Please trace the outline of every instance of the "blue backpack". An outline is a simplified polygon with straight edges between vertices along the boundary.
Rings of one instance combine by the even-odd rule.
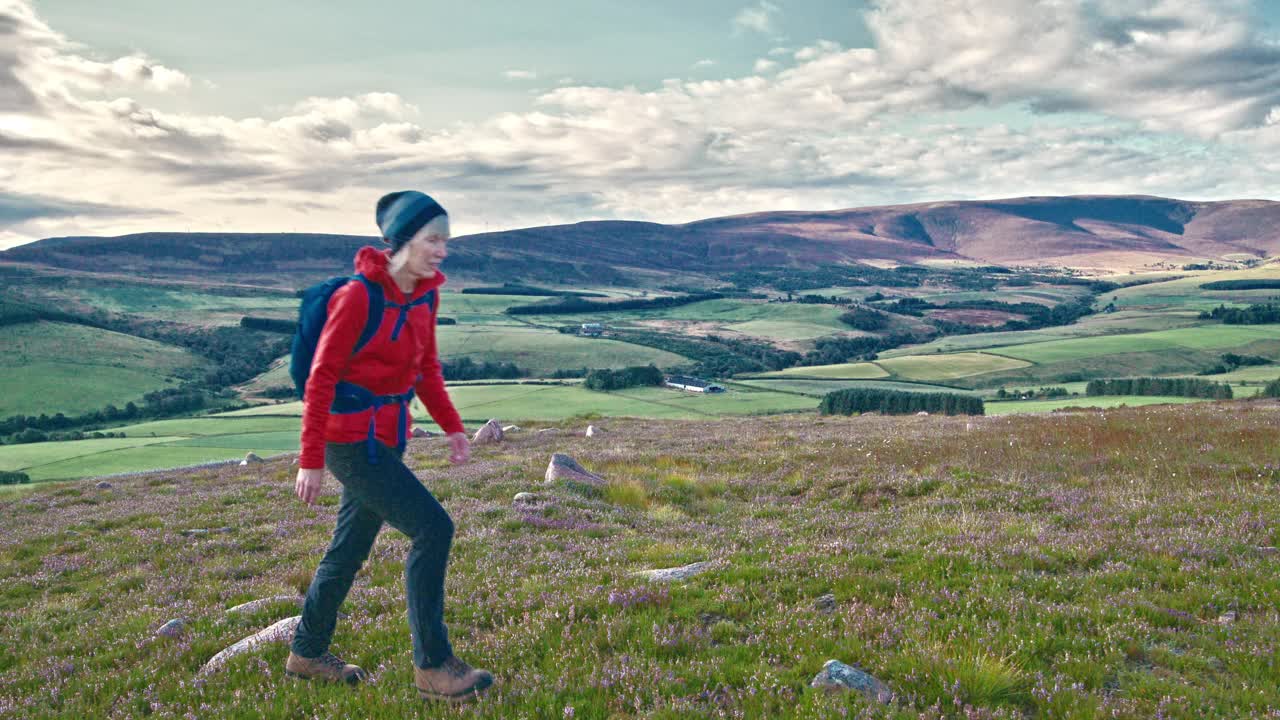
[[[392,342],[397,340],[412,308],[425,303],[434,310],[438,292],[433,289],[421,298],[402,305],[385,299],[381,286],[360,274],[352,276],[333,277],[303,291],[296,332],[293,339],[290,372],[299,398],[303,398],[320,336],[327,319],[328,304],[333,293],[351,281],[363,282],[368,292],[369,302],[366,323],[351,354],[357,354],[377,333],[387,305],[400,309],[391,337]],[[337,384],[335,399],[330,411],[342,414],[360,412],[372,408],[376,410],[383,405],[397,403],[401,408],[399,449],[403,450],[407,437],[408,404],[413,398],[413,387],[398,395],[378,396],[366,389],[352,383],[341,381]],[[368,437],[370,462],[376,465],[375,424],[371,416]]]

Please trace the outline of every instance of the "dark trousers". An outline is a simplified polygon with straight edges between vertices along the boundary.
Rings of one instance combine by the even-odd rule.
[[[453,655],[443,617],[446,568],[455,526],[446,511],[402,461],[401,453],[378,442],[378,464],[369,464],[365,441],[326,445],[326,466],[344,487],[333,539],[315,574],[305,598],[302,615],[292,643],[292,651],[299,656],[313,658],[327,652],[335,628],[338,609],[347,595],[357,572],[367,558],[384,521],[410,538],[412,545],[405,565],[408,614],[416,666],[424,668],[437,666]]]

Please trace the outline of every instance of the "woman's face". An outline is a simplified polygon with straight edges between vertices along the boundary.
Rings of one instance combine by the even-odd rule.
[[[398,252],[404,256],[404,265],[416,279],[425,279],[434,277],[440,264],[447,256],[447,245],[450,235],[449,225],[447,216],[438,216],[418,231]]]

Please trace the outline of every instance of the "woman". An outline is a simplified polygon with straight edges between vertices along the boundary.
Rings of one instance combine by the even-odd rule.
[[[468,700],[492,684],[492,674],[472,668],[453,654],[443,620],[445,572],[454,529],[450,516],[401,459],[411,420],[406,407],[414,395],[420,398],[437,424],[447,433],[451,463],[466,463],[470,451],[462,422],[446,391],[436,350],[435,329],[437,290],[446,280],[437,268],[447,255],[448,216],[441,206],[424,193],[409,191],[387,194],[377,203],[376,218],[389,251],[365,246],[356,255],[355,266],[364,281],[347,283],[333,292],[305,388],[299,469],[295,487],[298,497],[310,505],[319,497],[326,466],[344,487],[333,539],[312,580],[285,668],[290,676],[359,683],[367,673],[328,652],[338,612],[384,521],[413,540],[406,564],[407,605],[413,645],[416,685],[424,699]],[[379,289],[385,306],[373,337],[356,350],[357,340],[368,325],[371,296],[376,310]]]

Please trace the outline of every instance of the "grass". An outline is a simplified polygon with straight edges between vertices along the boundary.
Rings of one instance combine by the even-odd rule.
[[[1279,545],[1280,450],[1275,441],[1276,403],[1237,402],[1123,409],[1063,415],[972,418],[752,418],[717,421],[611,421],[605,438],[521,432],[498,446],[479,447],[470,466],[447,467],[433,441],[414,441],[407,460],[448,509],[458,528],[450,561],[446,618],[458,653],[497,674],[498,684],[480,704],[458,708],[424,706],[412,689],[402,573],[410,540],[387,528],[347,599],[333,649],[373,672],[373,682],[355,689],[286,681],[284,645],[261,645],[203,684],[193,682],[196,670],[221,648],[293,612],[282,605],[243,619],[225,615],[231,605],[304,587],[330,537],[338,502],[332,481],[316,508],[294,499],[288,461],[120,479],[106,492],[87,484],[61,484],[0,496],[0,716],[30,718],[138,716],[245,718],[323,717],[626,718],[746,717],[793,718],[1266,718],[1280,710],[1276,560],[1258,548]],[[807,684],[829,657],[858,664],[900,694],[893,706],[810,689]],[[588,495],[540,481],[548,454],[565,451],[608,479],[603,492]],[[719,564],[685,582],[653,586],[630,572],[705,560]],[[517,511],[509,498],[531,489],[551,500],[541,511]],[[187,631],[177,640],[152,637],[155,629],[175,616],[186,619]],[[184,538],[182,529],[226,526],[227,533]],[[836,609],[824,613],[814,602],[830,592]]]
[[[4,376],[5,392],[0,394],[0,418],[18,414],[30,415],[62,413],[72,415],[114,404],[121,408],[129,401],[140,402],[145,393],[177,385],[182,379],[200,375],[209,363],[181,348],[105,330],[78,325],[43,321],[0,327],[0,372]]]
[[[923,381],[943,381],[983,374],[1025,368],[1029,363],[1019,360],[986,353],[955,353],[930,355],[907,356],[875,361],[878,365],[890,373],[894,378]]]

